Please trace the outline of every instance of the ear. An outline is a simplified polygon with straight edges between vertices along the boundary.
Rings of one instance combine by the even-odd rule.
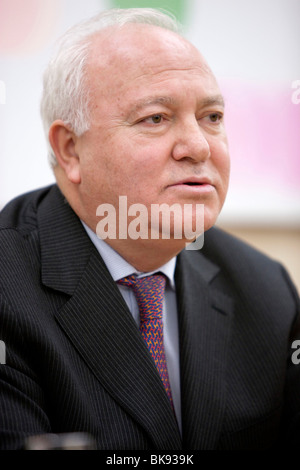
[[[63,121],[57,120],[52,123],[49,132],[49,140],[56,157],[58,163],[65,173],[69,181],[75,184],[79,184],[81,182],[80,167],[80,160],[78,155],[76,152],[76,142],[78,138],[66,125]]]

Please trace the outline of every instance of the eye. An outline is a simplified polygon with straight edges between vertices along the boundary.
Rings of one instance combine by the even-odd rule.
[[[221,122],[223,117],[224,116],[220,113],[212,113],[208,116],[210,120],[210,121],[214,123]]]
[[[162,116],[159,114],[152,116],[151,118],[153,122],[153,123],[157,124],[161,122],[162,120]]]
[[[143,118],[143,122],[151,124],[160,124],[162,122],[163,118],[162,114],[157,114],[150,116],[144,119]]]

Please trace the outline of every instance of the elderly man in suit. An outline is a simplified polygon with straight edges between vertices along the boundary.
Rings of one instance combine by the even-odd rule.
[[[19,197],[4,208],[0,218],[0,338],[6,349],[6,363],[0,366],[0,449],[21,449],[27,437],[41,434],[86,432],[94,438],[96,449],[133,450],[269,449],[300,444],[300,369],[292,358],[293,346],[300,337],[298,295],[282,266],[214,227],[227,193],[230,163],[224,120],[224,103],[216,79],[199,51],[181,35],[174,21],[161,12],[145,9],[107,11],[70,29],[62,39],[60,49],[45,71],[42,115],[49,146],[49,154],[57,184]],[[121,197],[126,197],[126,208],[137,207],[149,217],[144,236],[129,236],[129,227],[138,211],[125,214],[120,205]],[[168,236],[164,236],[164,217],[157,218],[153,232],[152,207],[190,209],[187,218],[170,212]],[[205,240],[203,249],[186,249],[187,243],[201,235],[196,222],[201,214]],[[183,228],[188,222],[195,236],[188,238]],[[136,224],[145,229],[145,219],[137,217]]]

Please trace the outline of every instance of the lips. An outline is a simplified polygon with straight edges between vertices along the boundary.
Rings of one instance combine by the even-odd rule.
[[[209,178],[203,177],[204,178],[190,177],[192,178],[188,178],[179,181],[170,185],[171,186],[182,186],[182,185],[194,187],[192,186],[201,186],[208,185],[213,186],[212,182]]]
[[[189,182],[184,182],[186,183],[180,183],[178,184],[182,184],[190,186],[194,186],[203,185],[204,183]]]

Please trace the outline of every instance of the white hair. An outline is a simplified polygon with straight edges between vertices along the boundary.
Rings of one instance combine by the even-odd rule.
[[[76,135],[80,136],[89,129],[89,91],[85,83],[86,75],[86,64],[93,35],[111,26],[122,26],[129,23],[150,24],[181,34],[181,27],[174,17],[159,10],[148,8],[132,8],[130,9],[112,9],[103,12],[70,28],[60,39],[58,46],[58,51],[49,63],[44,73],[42,98],[41,103],[41,115],[49,151],[49,162],[53,168],[57,163],[56,158],[49,142],[48,134],[51,124],[57,119],[62,120]]]

